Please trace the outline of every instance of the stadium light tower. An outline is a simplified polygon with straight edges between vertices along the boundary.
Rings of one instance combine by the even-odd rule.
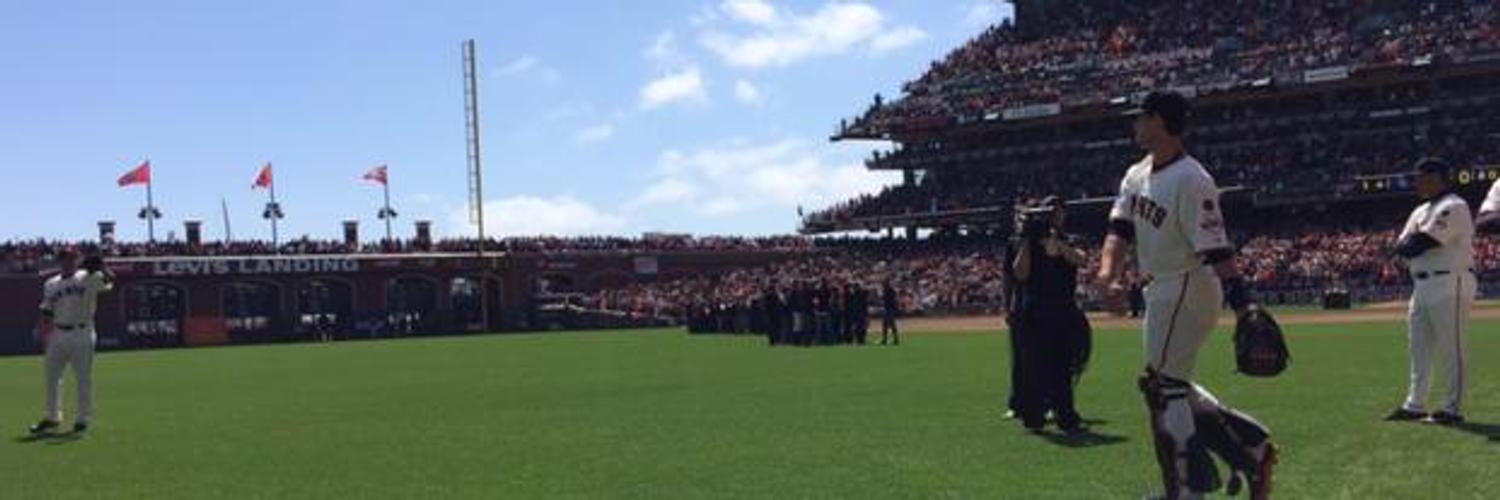
[[[477,225],[479,242],[478,253],[483,257],[485,244],[484,208],[482,190],[482,171],[480,141],[478,92],[476,78],[476,64],[475,43],[472,38],[463,42],[466,133],[466,150],[468,174],[469,216],[470,222]]]
[[[468,39],[463,44],[463,56],[465,97],[467,176],[468,184],[470,222],[476,224],[478,237],[477,254],[484,266],[479,279],[480,322],[483,330],[489,331],[489,274],[490,266],[485,256],[486,239],[484,217],[484,204],[482,185],[482,165],[481,160],[478,95],[475,44],[474,39]]]

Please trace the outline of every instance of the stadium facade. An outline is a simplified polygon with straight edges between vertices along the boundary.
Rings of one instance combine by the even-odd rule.
[[[586,293],[630,283],[675,280],[765,264],[785,257],[781,254],[764,252],[597,252],[499,254],[445,253],[317,255],[284,255],[110,258],[106,263],[118,276],[117,289],[101,298],[96,326],[102,349],[118,349],[282,342],[327,338],[338,339],[639,326],[659,318],[628,317],[586,310],[575,302]],[[54,270],[0,275],[0,354],[35,353],[41,349],[36,330],[42,283]]]

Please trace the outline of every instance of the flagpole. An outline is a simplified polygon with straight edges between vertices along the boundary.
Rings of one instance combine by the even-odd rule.
[[[227,199],[221,197],[222,218],[224,234],[224,242],[226,245],[232,242],[232,234],[227,203]]]
[[[386,213],[385,221],[386,233],[386,239],[388,243],[393,242],[392,223],[391,208],[389,192],[389,181],[387,176],[387,180],[383,182],[384,202],[384,206]]]
[[[276,202],[275,177],[272,170],[269,186],[269,193],[270,203],[275,209],[271,215],[271,224],[273,240],[273,252],[279,253],[279,236],[278,231],[279,207]]]
[[[146,218],[148,225],[148,242],[154,243],[154,228],[155,212],[153,192],[152,186],[155,180],[148,178],[146,192],[147,196],[146,213]]]

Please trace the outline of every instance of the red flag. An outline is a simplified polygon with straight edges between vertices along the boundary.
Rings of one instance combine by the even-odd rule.
[[[267,163],[261,170],[252,186],[252,189],[267,188],[271,187],[274,183],[271,164]]]
[[[367,180],[384,185],[388,184],[387,169],[387,165],[381,165],[371,170],[362,176],[362,180]]]
[[[137,167],[129,171],[120,177],[117,182],[120,187],[125,187],[137,184],[149,184],[151,181],[150,164],[149,159]]]

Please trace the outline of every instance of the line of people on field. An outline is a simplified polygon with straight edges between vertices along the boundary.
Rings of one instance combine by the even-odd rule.
[[[723,333],[764,335],[770,345],[810,346],[817,345],[865,344],[869,341],[872,313],[880,314],[881,344],[900,343],[897,321],[900,311],[897,291],[887,282],[877,291],[858,283],[839,284],[831,282],[814,283],[804,281],[788,287],[768,287],[753,299],[741,303],[713,305],[699,300],[690,308],[686,320],[689,333]]]

